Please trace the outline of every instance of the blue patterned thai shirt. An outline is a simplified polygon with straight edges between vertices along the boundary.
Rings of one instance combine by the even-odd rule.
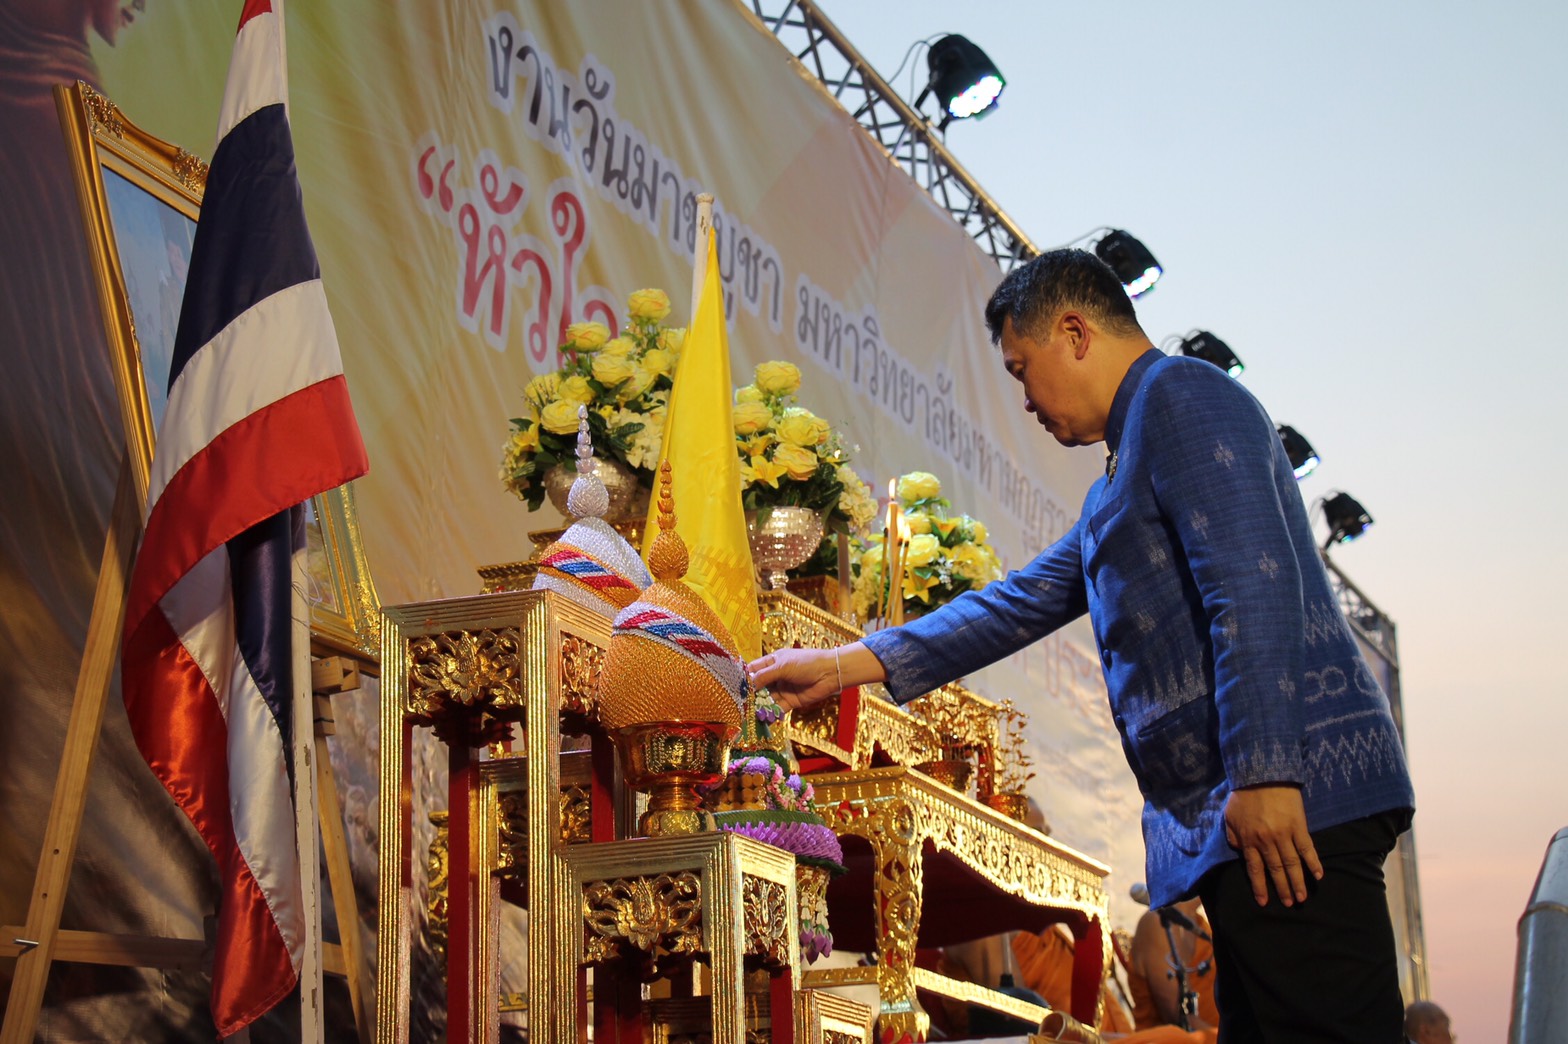
[[[1107,423],[1108,475],[1092,484],[1073,529],[1022,569],[907,625],[869,635],[864,642],[886,667],[889,690],[900,703],[1012,654],[1088,612],[1094,630],[1115,723],[1145,801],[1142,819],[1151,903],[1157,907],[1189,897],[1206,871],[1238,854],[1227,844],[1222,815],[1230,790],[1265,783],[1300,784],[1311,831],[1415,804],[1401,743],[1389,706],[1337,605],[1287,456],[1272,420],[1252,395],[1211,363],[1149,351],[1136,360],[1119,387]]]

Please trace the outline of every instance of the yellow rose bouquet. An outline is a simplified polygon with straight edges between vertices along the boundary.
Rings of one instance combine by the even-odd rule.
[[[642,288],[629,296],[627,327],[615,338],[603,323],[586,322],[569,325],[560,351],[565,363],[557,371],[534,377],[523,390],[525,414],[511,419],[499,474],[504,487],[537,511],[546,495],[545,473],[553,467],[574,462],[579,405],[586,405],[595,454],[632,468],[643,488],[652,489],[674,370],[686,330],[663,325],[671,306],[665,291]]]
[[[772,361],[757,365],[752,383],[736,390],[733,411],[736,446],[740,458],[743,507],[748,511],[766,511],[785,506],[803,507],[820,513],[828,530],[860,532],[876,514],[877,506],[868,488],[850,466],[839,435],[827,421],[797,404],[796,395],[801,385],[801,370],[790,362]],[[792,575],[812,575],[816,561],[830,557],[821,553],[807,565]]]
[[[940,481],[928,472],[912,472],[899,478],[896,491],[902,517],[910,534],[903,555],[901,594],[905,618],[920,615],[952,600],[965,591],[982,588],[1003,576],[999,559],[987,541],[988,533],[984,523],[966,514],[953,512],[951,503],[941,495]],[[890,597],[887,589],[892,571],[888,566],[883,534],[879,532],[857,545],[854,563],[853,608],[859,620],[875,618],[879,605],[886,607]]]

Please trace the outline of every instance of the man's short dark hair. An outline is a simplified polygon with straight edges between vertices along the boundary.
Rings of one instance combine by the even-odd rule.
[[[1413,1039],[1427,1029],[1436,1027],[1448,1021],[1448,1017],[1442,1008],[1435,1003],[1427,1000],[1417,1000],[1409,1005],[1405,1015],[1404,1030],[1407,1037]]]
[[[985,307],[985,318],[993,344],[999,344],[1005,320],[1011,319],[1015,332],[1032,337],[1043,335],[1046,327],[1065,311],[1078,310],[1113,334],[1131,336],[1142,332],[1131,299],[1110,266],[1085,250],[1063,248],[1046,252],[1011,270],[994,292]]]

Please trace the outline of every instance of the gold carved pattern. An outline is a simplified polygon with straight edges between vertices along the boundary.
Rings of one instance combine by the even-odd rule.
[[[591,716],[597,703],[597,694],[607,654],[605,649],[576,635],[567,634],[563,636],[561,650],[561,712]]]
[[[747,955],[761,955],[766,963],[775,966],[789,966],[790,934],[797,930],[798,922],[795,912],[788,907],[786,889],[783,884],[752,875],[744,875],[742,884],[743,906],[743,928]]]
[[[101,128],[116,137],[123,137],[125,126],[124,116],[117,106],[84,82],[78,81],[86,111],[96,128]]]
[[[441,738],[451,745],[462,741],[477,747],[509,734],[508,722],[521,720],[526,704],[521,682],[520,637],[516,627],[495,630],[455,631],[412,638],[408,645],[408,717],[419,724],[433,725]]]
[[[429,848],[427,862],[428,893],[427,904],[427,938],[434,953],[443,960],[446,956],[449,926],[448,920],[449,838],[448,812],[430,812],[430,820],[437,828]]]
[[[823,1044],[864,1044],[865,1037],[830,1029],[823,1032]]]
[[[916,805],[902,796],[880,798],[861,808],[822,805],[820,809],[836,832],[862,837],[871,843],[875,860],[873,881],[878,942],[877,978],[881,1002],[878,1031],[883,1038],[901,1039],[907,1032],[912,1040],[924,1040],[930,1021],[916,1000],[913,963],[923,902],[922,853]]]
[[[196,192],[204,192],[209,170],[208,164],[199,157],[181,148],[177,148],[173,163],[173,173],[182,185]]]
[[[832,614],[800,598],[783,591],[765,591],[758,594],[759,605],[762,615],[762,638],[764,651],[769,652],[798,645],[807,648],[829,649],[854,642],[865,636],[863,632],[847,624]]]
[[[854,751],[855,767],[871,766],[874,750],[880,749],[897,764],[912,767],[941,757],[941,741],[936,731],[929,724],[904,712],[891,702],[876,695],[882,688],[878,686],[862,688],[859,719]]]
[[[497,825],[499,840],[495,873],[499,876],[514,880],[525,889],[527,884],[527,849],[528,831],[526,791],[508,790],[499,792],[496,803]]]
[[[589,787],[578,785],[562,785],[561,790],[561,818],[559,840],[567,844],[585,843],[592,841],[591,826],[591,796]]]
[[[970,799],[926,790],[900,769],[883,769],[860,775],[855,784],[842,792],[835,776],[815,779],[819,807],[835,831],[869,837],[883,829],[903,843],[917,846],[928,839],[939,849],[952,852],[993,885],[1034,904],[1073,908],[1108,924],[1108,901],[1103,885],[1103,872],[1058,853],[1049,841],[1030,843],[1036,835],[1013,822],[1000,823]]]
[[[699,875],[688,870],[674,873],[587,882],[583,886],[583,912],[586,930],[585,963],[600,963],[623,954],[623,942],[648,954],[649,971],[655,970],[662,956],[692,954],[701,950],[702,893]]]
[[[941,758],[973,761],[978,771],[978,796],[983,801],[993,792],[998,766],[1001,706],[983,698],[955,683],[951,683],[911,701],[906,707],[910,714],[925,721],[938,735],[942,750]]]

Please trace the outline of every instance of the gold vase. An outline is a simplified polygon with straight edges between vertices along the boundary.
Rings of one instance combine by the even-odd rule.
[[[990,794],[987,800],[987,804],[996,811],[1019,822],[1026,822],[1028,813],[1028,797],[1021,793],[997,793]]]
[[[803,564],[815,554],[823,538],[824,528],[822,516],[809,508],[785,506],[765,511],[746,512],[746,517],[749,541],[754,563],[762,571],[765,589],[783,590],[788,579],[787,571]]]
[[[726,773],[730,742],[738,731],[734,726],[716,722],[670,721],[624,726],[613,733],[628,787],[648,795],[648,807],[639,820],[639,834],[650,837],[684,835],[714,830],[714,819],[704,807],[698,789],[716,784]]]
[[[916,766],[918,770],[928,775],[943,785],[960,793],[966,792],[973,769],[973,765],[965,759],[954,759],[948,758],[922,763]]]
[[[604,520],[612,524],[633,519],[645,519],[650,501],[650,490],[639,482],[636,471],[614,459],[594,457],[596,473],[609,494],[609,506],[604,515]],[[577,476],[575,460],[553,465],[543,476],[547,496],[551,504],[570,522],[576,518],[569,512],[567,500],[571,487]]]

